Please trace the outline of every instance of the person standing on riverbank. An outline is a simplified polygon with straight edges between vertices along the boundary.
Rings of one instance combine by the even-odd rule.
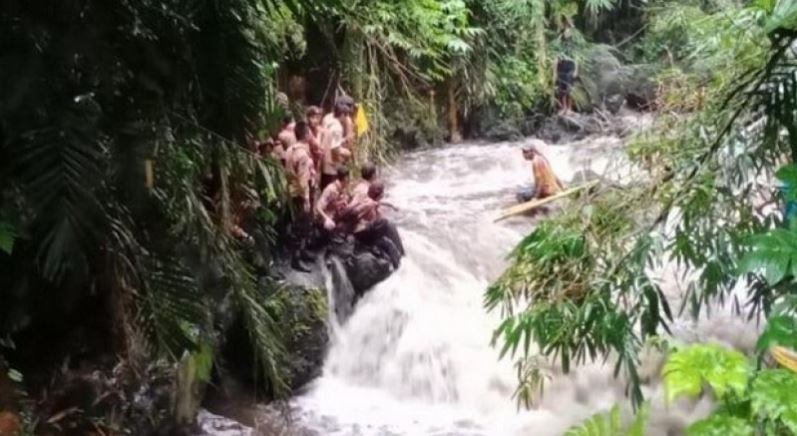
[[[338,167],[342,165],[351,154],[347,149],[343,147],[344,141],[344,128],[341,121],[345,115],[346,111],[346,107],[341,104],[337,104],[331,118],[328,114],[325,118],[321,143],[323,154],[321,166],[322,170],[320,182],[320,188],[322,191],[331,183],[337,180],[338,176]]]
[[[286,161],[286,170],[289,181],[289,189],[291,197],[294,216],[294,221],[292,234],[295,241],[296,247],[292,265],[296,269],[302,271],[308,271],[301,261],[310,258],[306,251],[306,246],[312,230],[312,192],[314,176],[314,168],[312,158],[307,140],[309,128],[306,122],[300,121],[295,124],[294,134],[296,141],[287,152]]]
[[[290,149],[296,141],[295,132],[295,122],[291,116],[288,115],[283,118],[280,128],[279,132],[277,134],[277,139],[281,142],[283,146],[286,151]]]
[[[324,130],[322,124],[323,113],[320,107],[316,106],[309,106],[306,111],[306,118],[310,128],[308,141],[317,170],[320,174],[320,166],[323,155],[321,140]]]
[[[560,115],[565,115],[571,112],[573,104],[571,94],[571,89],[574,82],[577,77],[578,70],[576,62],[571,58],[564,56],[559,56],[556,61],[554,74],[555,94]]]

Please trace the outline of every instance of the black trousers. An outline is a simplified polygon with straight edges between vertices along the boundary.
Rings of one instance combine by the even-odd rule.
[[[364,229],[355,233],[355,237],[360,244],[377,248],[389,257],[394,267],[398,267],[401,257],[405,255],[404,247],[396,227],[392,223],[385,219],[378,219],[370,224]]]
[[[305,259],[309,259],[309,253],[307,253],[307,247],[312,234],[312,216],[304,210],[304,199],[301,197],[293,197],[291,200],[293,218],[291,227],[290,238],[294,259],[300,258]]]

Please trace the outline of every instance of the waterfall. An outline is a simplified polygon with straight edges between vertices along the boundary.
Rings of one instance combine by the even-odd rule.
[[[498,314],[488,313],[483,308],[484,289],[506,268],[506,254],[534,227],[534,220],[519,216],[495,224],[492,219],[498,210],[513,203],[516,191],[531,180],[530,168],[520,155],[520,143],[468,144],[407,154],[386,174],[388,199],[401,210],[389,217],[398,224],[407,253],[399,270],[360,299],[344,324],[351,308],[344,304],[353,293],[341,262],[333,258],[328,267],[327,276],[333,333],[322,376],[291,402],[292,417],[299,434],[383,436],[391,435],[554,436],[587,417],[620,403],[629,414],[624,380],[613,378],[612,362],[587,364],[565,375],[556,365],[548,365],[544,396],[534,410],[518,411],[512,397],[518,377],[510,359],[500,360],[498,350],[491,346],[492,333],[500,321]],[[611,181],[627,183],[641,173],[625,162],[621,138],[603,136],[549,148],[546,152],[557,175],[566,182],[575,183],[586,174],[597,174]],[[706,399],[665,404],[659,375],[661,356],[644,356],[640,369],[645,396],[652,401],[649,435],[680,434],[687,423],[706,415],[713,405]],[[755,329],[729,313],[715,312],[711,319],[674,321],[672,330],[680,339],[722,342],[740,349],[755,341]],[[668,266],[661,271],[663,291],[677,300],[681,291],[674,268]]]
[[[330,328],[333,334],[339,333],[341,324],[350,317],[353,311],[353,304],[356,298],[355,291],[348,276],[346,269],[341,260],[337,255],[328,256],[326,263],[323,268],[327,292],[330,317],[329,318]]]

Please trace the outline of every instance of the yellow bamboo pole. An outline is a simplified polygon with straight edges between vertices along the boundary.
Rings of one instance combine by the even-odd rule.
[[[566,190],[565,190],[557,194],[541,199],[537,199],[507,208],[502,210],[499,216],[494,219],[494,223],[500,221],[509,217],[529,211],[558,199],[566,197],[575,193],[592,187],[598,184],[599,180],[595,180]]]
[[[780,346],[774,346],[770,348],[770,353],[779,364],[784,367],[794,372],[797,372],[797,353],[794,351],[784,347]]]
[[[146,187],[151,189],[154,185],[154,178],[153,161],[150,159],[145,159],[144,163],[145,177],[145,183]]]

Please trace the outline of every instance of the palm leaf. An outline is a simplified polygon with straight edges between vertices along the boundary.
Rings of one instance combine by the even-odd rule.
[[[103,186],[95,182],[102,179],[101,165],[103,145],[93,128],[93,121],[77,110],[68,110],[58,124],[29,132],[17,141],[18,151],[14,156],[12,164],[26,205],[35,217],[32,226],[38,248],[39,263],[44,276],[53,279],[61,278],[68,271],[87,270],[88,259],[98,242],[103,231],[102,218],[104,211],[98,195]]]

